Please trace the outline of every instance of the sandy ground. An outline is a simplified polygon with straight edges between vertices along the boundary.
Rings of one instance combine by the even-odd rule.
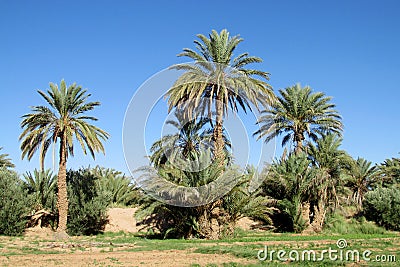
[[[117,232],[121,231],[135,233],[133,232],[138,232],[138,227],[136,227],[136,221],[134,217],[135,211],[136,213],[137,208],[113,208],[108,210],[108,214],[109,222],[106,226],[105,229],[106,232]]]
[[[117,232],[121,231],[134,233],[139,231],[143,226],[139,227],[136,226],[136,221],[134,217],[135,211],[136,213],[137,208],[111,208],[108,212],[109,223],[106,225],[105,230],[107,232]],[[246,217],[238,220],[236,226],[245,230],[250,230],[252,227],[257,225],[257,223],[250,219]]]
[[[121,247],[115,247],[111,252],[109,248],[90,243],[90,239],[85,243],[76,243],[66,242],[59,240],[54,232],[45,228],[35,227],[27,230],[23,239],[19,240],[8,237],[0,237],[0,244],[8,244],[7,248],[0,248],[0,266],[99,266],[190,266],[193,264],[198,264],[202,267],[212,263],[220,266],[224,263],[232,262],[245,264],[257,262],[244,259],[239,259],[231,255],[207,254],[194,253],[194,249],[182,250],[142,251],[129,252],[131,251],[122,251],[135,247],[135,244],[122,244]],[[134,214],[137,208],[113,208],[108,211],[109,219],[109,224],[106,226],[105,231],[116,232],[122,231],[127,232],[137,232],[139,228],[136,225]],[[254,222],[248,219],[244,218],[238,222],[238,226],[248,230]],[[32,253],[26,253],[26,255],[10,255],[10,247],[16,250],[32,250]],[[48,240],[46,241],[38,241],[38,246],[32,246],[32,240]],[[2,256],[2,252],[8,254],[8,256]],[[40,253],[34,251],[39,247]]]
[[[99,252],[77,252],[65,254],[54,254],[14,256],[7,256],[9,257],[0,256],[0,265],[5,266],[178,266],[190,266],[193,264],[199,264],[202,266],[209,264],[214,264],[221,265],[228,262],[245,263],[251,263],[251,262],[235,258],[231,256],[212,254],[202,254],[179,250],[170,250],[166,251],[154,251],[132,252],[109,252],[105,253]]]

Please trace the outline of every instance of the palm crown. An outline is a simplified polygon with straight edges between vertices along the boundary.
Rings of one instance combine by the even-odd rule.
[[[281,95],[275,103],[273,103],[271,109],[264,110],[258,122],[260,129],[253,134],[258,136],[258,139],[264,138],[267,143],[277,136],[283,135],[282,147],[289,141],[295,142],[297,153],[303,150],[303,143],[306,138],[316,141],[322,134],[333,133],[341,133],[343,126],[341,122],[341,117],[335,109],[335,105],[330,103],[331,97],[326,97],[322,92],[312,93],[311,88],[307,86],[303,88],[298,84],[279,91]]]
[[[247,53],[241,54],[233,59],[233,53],[238,44],[244,40],[238,36],[230,37],[227,30],[222,30],[219,34],[214,29],[208,38],[202,34],[196,35],[200,40],[195,40],[194,42],[198,51],[186,48],[177,56],[185,56],[195,60],[194,64],[179,64],[172,67],[174,69],[186,71],[178,79],[173,86],[167,93],[170,110],[175,107],[187,109],[189,116],[192,116],[191,112],[195,110],[199,110],[203,113],[207,112],[210,118],[215,110],[216,120],[214,131],[215,147],[215,156],[220,159],[223,158],[223,142],[222,131],[223,117],[227,115],[229,107],[233,112],[237,112],[240,106],[245,112],[247,108],[251,109],[251,104],[253,104],[258,108],[260,103],[264,104],[273,102],[274,96],[271,87],[265,80],[269,80],[269,75],[267,72],[246,68],[248,64],[262,62],[261,58],[252,56]]]
[[[6,154],[0,154],[0,167],[12,168],[16,166],[12,163],[12,162],[10,158],[7,157],[10,155]],[[0,147],[0,151],[1,150],[4,148]]]
[[[26,157],[30,160],[38,149],[40,149],[40,158],[41,164],[43,167],[45,155],[51,143],[55,143],[59,139],[65,139],[66,149],[66,157],[69,155],[74,155],[74,145],[73,138],[74,136],[81,146],[84,153],[87,154],[87,148],[94,159],[95,157],[95,152],[104,152],[104,148],[100,139],[105,140],[108,138],[109,134],[86,121],[97,121],[95,117],[83,115],[83,113],[92,110],[101,103],[97,102],[93,102],[85,103],[90,95],[79,86],[74,84],[67,88],[64,79],[60,85],[60,90],[56,84],[50,83],[50,89],[47,94],[42,91],[38,90],[38,92],[46,101],[50,107],[42,106],[36,106],[32,107],[33,113],[24,115],[21,125],[24,130],[20,136],[22,153],[22,158]]]

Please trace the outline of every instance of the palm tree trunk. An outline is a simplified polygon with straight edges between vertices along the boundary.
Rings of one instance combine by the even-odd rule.
[[[40,171],[43,172],[44,170],[44,157],[41,153],[40,155]]]
[[[305,227],[308,227],[310,224],[310,202],[308,201],[301,203],[300,207],[301,211],[301,216],[304,221]]]
[[[224,163],[225,156],[224,154],[224,150],[223,129],[223,104],[219,97],[217,97],[216,102],[216,123],[215,127],[213,131],[214,142],[214,158],[219,161],[219,164],[221,167]]]
[[[316,207],[314,207],[314,216],[313,221],[309,227],[310,229],[311,230],[316,233],[320,233],[322,231],[325,218],[326,214],[327,211],[323,200],[320,199],[318,202]]]
[[[303,150],[303,143],[302,143],[304,139],[304,137],[302,133],[295,133],[295,137],[296,145],[295,154],[298,154],[302,152]]]
[[[67,193],[66,174],[66,160],[67,162],[66,155],[67,151],[66,144],[66,138],[64,134],[62,134],[60,145],[60,159],[59,163],[58,182],[58,193],[57,204],[59,216],[58,219],[58,225],[57,232],[66,232],[67,228],[68,203]]]
[[[205,209],[200,213],[199,222],[200,232],[205,238],[210,239],[216,239],[220,238],[220,227],[217,221],[219,214],[219,208],[222,203],[221,199],[217,199],[214,203],[207,204],[201,208]],[[224,164],[225,156],[224,151],[223,128],[223,103],[217,95],[216,102],[216,122],[215,126],[213,130],[214,148],[214,160],[216,160],[219,166],[222,168]]]

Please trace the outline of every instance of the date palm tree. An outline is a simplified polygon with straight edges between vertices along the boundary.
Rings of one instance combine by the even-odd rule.
[[[244,53],[234,58],[234,52],[237,46],[244,40],[238,36],[231,37],[228,31],[225,29],[218,33],[214,29],[208,37],[199,33],[197,36],[200,40],[194,40],[197,51],[186,48],[178,56],[183,56],[194,60],[194,64],[179,64],[172,67],[172,69],[183,70],[184,72],[170,89],[167,93],[169,106],[170,110],[176,108],[188,110],[189,116],[192,110],[200,109],[203,113],[206,112],[210,119],[215,111],[215,124],[213,132],[214,144],[214,157],[220,161],[224,161],[223,119],[228,113],[230,107],[234,113],[238,111],[239,107],[245,111],[247,108],[251,110],[251,103],[258,108],[260,104],[273,103],[274,95],[271,86],[265,81],[269,79],[269,73],[263,71],[247,68],[249,64],[262,62],[261,58]]]
[[[29,172],[23,174],[24,180],[24,186],[28,189],[28,193],[32,195],[34,203],[33,203],[35,211],[40,211],[38,210],[44,209],[48,210],[53,213],[55,207],[56,201],[56,192],[57,178],[50,169],[44,171],[40,171],[35,169],[33,173]]]
[[[315,144],[310,144],[307,149],[308,150],[308,154],[313,166],[320,169],[325,174],[324,178],[326,185],[325,197],[328,202],[332,202],[333,206],[336,208],[339,204],[338,194],[337,190],[343,191],[343,180],[344,174],[353,163],[353,159],[348,155],[346,151],[340,149],[343,139],[343,138],[336,134],[328,134],[322,136],[322,138],[318,139]]]
[[[395,184],[400,187],[400,159],[398,158],[390,158],[392,159],[387,159],[382,163],[378,166],[378,177],[380,185],[380,186],[384,187],[388,187],[394,184]]]
[[[171,125],[176,129],[176,133],[163,136],[160,140],[154,142],[150,150],[151,154],[150,159],[156,169],[167,162],[175,164],[179,161],[176,157],[182,159],[195,160],[199,160],[200,153],[208,152],[213,153],[213,129],[207,126],[211,126],[210,119],[203,117],[190,120],[186,120],[184,112],[178,109],[174,114],[176,118],[175,120],[168,120],[165,125]],[[231,160],[230,153],[231,144],[224,130],[223,132],[224,148],[224,152],[227,156],[228,162]]]
[[[282,146],[284,146],[290,141],[294,142],[296,154],[303,151],[304,143],[306,137],[315,141],[323,134],[332,133],[341,133],[343,126],[341,122],[341,117],[335,109],[335,105],[330,102],[332,97],[327,97],[324,93],[320,92],[313,93],[309,86],[301,87],[299,83],[294,86],[279,90],[281,96],[273,104],[271,109],[267,109],[263,112],[258,122],[260,129],[253,134],[259,137],[257,139],[264,138],[267,143],[277,136],[283,135]]]
[[[7,157],[10,155],[6,154],[0,154],[0,167],[13,168],[16,166],[12,163],[10,158]],[[4,147],[0,147],[0,150],[4,149],[2,148]]]
[[[378,174],[378,170],[376,166],[371,166],[372,162],[368,161],[363,158],[357,158],[357,160],[354,160],[349,171],[350,176],[348,180],[347,185],[352,191],[352,198],[358,209],[358,210],[362,210],[362,203],[364,199],[364,195],[370,190],[372,189],[372,185],[376,182],[376,179]]]
[[[353,159],[343,150],[340,149],[341,144],[343,139],[337,133],[330,133],[317,140],[315,144],[311,144],[307,147],[308,157],[311,161],[312,166],[318,169],[321,175],[321,190],[313,203],[311,203],[313,207],[313,220],[310,229],[321,231],[325,218],[326,213],[331,210],[335,210],[339,205],[339,196],[343,194],[345,190],[343,178],[345,172],[352,163]]]
[[[66,168],[67,160],[69,155],[74,156],[74,137],[80,145],[85,155],[88,150],[92,157],[95,158],[95,152],[105,152],[102,142],[108,138],[109,134],[103,130],[89,123],[89,121],[96,121],[97,118],[85,115],[86,112],[92,110],[101,103],[99,102],[86,102],[90,95],[87,91],[74,83],[68,87],[63,79],[59,86],[50,82],[50,88],[45,92],[38,90],[38,92],[45,100],[49,106],[35,106],[31,107],[32,113],[26,114],[22,116],[21,128],[24,130],[20,136],[22,155],[22,159],[27,157],[29,161],[38,150],[42,171],[44,168],[44,162],[45,156],[51,144],[59,141],[59,166],[57,184],[58,191],[57,202],[57,206],[59,214],[57,231],[65,234],[66,230],[68,211],[68,203],[66,177]]]

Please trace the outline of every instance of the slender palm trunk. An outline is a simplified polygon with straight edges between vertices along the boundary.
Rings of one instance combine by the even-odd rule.
[[[295,133],[295,139],[296,145],[295,154],[298,154],[302,152],[303,150],[303,143],[304,137],[302,133]]]
[[[59,215],[58,220],[58,225],[57,232],[66,232],[67,228],[68,201],[67,195],[66,172],[66,160],[67,162],[66,155],[66,138],[64,133],[61,138],[60,145],[60,159],[59,163],[58,182],[58,191],[57,206]]]
[[[41,153],[40,158],[40,171],[43,172],[44,170],[44,157]]]
[[[200,208],[199,224],[200,230],[201,235],[208,239],[216,239],[220,238],[221,233],[221,229],[217,219],[219,216],[220,207],[222,203],[222,199],[219,199],[214,202],[205,205]],[[223,128],[222,129],[223,121],[223,104],[221,100],[217,96],[216,103],[216,121],[215,126],[213,130],[214,148],[214,160],[216,160],[218,165],[222,168],[224,164],[225,156],[224,151]]]
[[[216,103],[216,123],[215,127],[213,131],[214,142],[214,154],[215,160],[218,160],[220,166],[223,166],[225,157],[224,152],[223,128],[223,104],[221,100],[217,96]]]

